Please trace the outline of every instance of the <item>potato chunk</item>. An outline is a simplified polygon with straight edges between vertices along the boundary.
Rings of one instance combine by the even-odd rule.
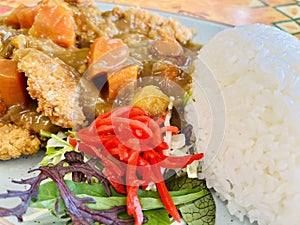
[[[149,112],[152,117],[157,117],[161,115],[166,112],[168,105],[170,101],[169,97],[162,92],[157,86],[152,85],[148,85],[138,90],[133,99],[131,103],[133,105],[140,107],[146,111]]]

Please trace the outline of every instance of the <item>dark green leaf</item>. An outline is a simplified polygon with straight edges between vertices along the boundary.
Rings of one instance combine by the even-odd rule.
[[[168,182],[167,185],[170,191],[175,191],[189,189],[200,188],[203,193],[202,197],[196,200],[179,205],[178,206],[183,218],[188,225],[214,225],[215,221],[216,209],[214,200],[212,195],[210,191],[207,187],[204,180],[195,179],[189,178],[185,175],[185,176],[178,177]]]

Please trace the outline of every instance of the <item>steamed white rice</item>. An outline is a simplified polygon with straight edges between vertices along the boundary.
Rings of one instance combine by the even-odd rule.
[[[214,75],[224,97],[226,126],[223,141],[215,160],[206,165],[202,175],[207,181],[207,185],[214,188],[222,200],[226,200],[229,212],[242,220],[246,214],[251,222],[256,221],[261,225],[300,225],[300,117],[300,41],[291,35],[270,26],[256,24],[242,26],[225,30],[216,35],[210,42],[206,44],[200,52],[199,57],[210,69]]]

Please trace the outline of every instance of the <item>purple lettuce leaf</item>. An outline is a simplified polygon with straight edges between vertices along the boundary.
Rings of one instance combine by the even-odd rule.
[[[134,224],[134,220],[132,218],[126,219],[119,218],[118,214],[122,212],[126,212],[126,206],[116,206],[108,210],[91,210],[85,203],[95,203],[94,199],[90,198],[79,198],[69,189],[64,180],[64,176],[68,173],[72,173],[73,180],[77,182],[88,181],[86,182],[91,182],[92,178],[96,178],[104,185],[106,193],[109,197],[111,194],[109,184],[107,180],[102,173],[95,165],[100,161],[97,159],[93,158],[84,163],[82,155],[76,152],[69,152],[65,153],[65,159],[53,166],[41,166],[37,169],[32,170],[28,172],[39,171],[41,172],[35,177],[19,181],[12,181],[15,183],[31,185],[29,189],[25,191],[18,191],[8,190],[7,193],[0,194],[0,199],[6,198],[19,197],[22,201],[20,204],[13,208],[0,208],[0,217],[12,216],[16,216],[19,222],[23,221],[23,216],[26,212],[32,200],[38,199],[38,188],[42,181],[48,178],[52,179],[55,184],[56,184],[59,191],[60,198],[64,201],[65,206],[74,225],[86,225],[98,222],[105,224],[124,225],[129,225]]]
[[[23,220],[22,216],[25,214],[30,204],[31,199],[37,199],[38,197],[38,188],[42,180],[46,179],[46,178],[43,174],[39,174],[38,176],[30,178],[25,180],[17,181],[12,181],[13,183],[24,184],[30,185],[30,189],[29,189],[25,191],[21,191],[7,190],[7,193],[3,194],[0,194],[0,199],[6,198],[10,198],[19,197],[22,201],[20,204],[13,208],[8,209],[6,208],[0,207],[0,215],[1,217],[10,216],[16,216],[19,222],[22,222]]]

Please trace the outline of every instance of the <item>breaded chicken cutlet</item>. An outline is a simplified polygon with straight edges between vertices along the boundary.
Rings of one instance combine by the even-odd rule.
[[[32,48],[28,48],[17,50],[14,54],[14,60],[18,62],[18,67],[19,71],[24,72],[25,76],[28,77],[27,82],[27,90],[32,99],[37,99],[38,104],[37,111],[48,117],[53,124],[66,128],[78,127],[84,123],[85,119],[82,109],[79,105],[78,98],[78,82],[80,78],[79,73],[71,67],[65,64],[64,62],[57,58],[51,58],[42,52]]]
[[[0,160],[6,160],[14,158],[18,158],[22,155],[26,155],[33,154],[37,153],[40,148],[41,141],[39,139],[36,135],[30,134],[30,132],[26,129],[17,126],[12,124],[7,124],[0,122]]]

